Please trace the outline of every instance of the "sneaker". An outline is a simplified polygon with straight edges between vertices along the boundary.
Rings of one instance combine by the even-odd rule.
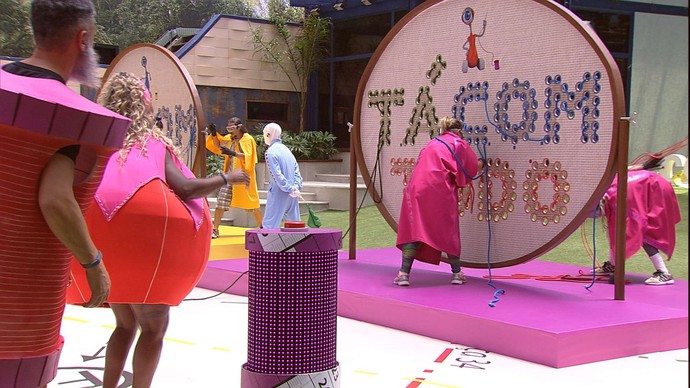
[[[595,275],[612,275],[614,272],[615,267],[610,261],[606,261],[600,266],[595,269],[594,274]]]
[[[645,280],[645,284],[650,285],[670,285],[674,284],[674,280],[671,274],[660,271],[656,271],[649,279]]]
[[[460,285],[464,284],[467,280],[465,276],[462,271],[461,272],[452,274],[451,283],[453,285]]]
[[[214,239],[218,238],[219,236],[218,230],[214,229],[213,228],[211,238]]]
[[[398,274],[394,280],[394,282],[393,283],[399,286],[409,286],[410,284],[409,279],[409,275],[402,274]]]

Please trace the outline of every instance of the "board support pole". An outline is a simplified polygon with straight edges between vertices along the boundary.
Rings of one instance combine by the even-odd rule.
[[[614,282],[614,300],[625,300],[625,262],[627,202],[628,151],[629,147],[629,130],[631,117],[622,117],[618,126],[619,134],[617,154],[617,199],[616,210],[615,255]]]

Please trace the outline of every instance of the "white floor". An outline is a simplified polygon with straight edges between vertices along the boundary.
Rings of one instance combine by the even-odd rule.
[[[341,388],[403,388],[415,386],[415,378],[420,382],[419,387],[467,388],[482,387],[550,387],[566,388],[597,387],[639,387],[688,388],[688,349],[643,355],[566,368],[556,369],[433,339],[343,318],[338,318],[337,360],[340,364]],[[157,388],[195,388],[240,387],[240,370],[247,357],[247,298],[225,294],[207,300],[183,302],[181,306],[173,308],[165,345],[153,386]],[[88,309],[67,305],[62,328],[66,343],[62,354],[58,376],[48,387],[55,388],[100,387],[106,344],[115,322],[109,309]],[[215,295],[213,291],[196,288],[188,298],[199,298]],[[448,348],[453,350],[442,362],[435,362]],[[130,387],[123,376],[121,387]],[[125,374],[132,372],[129,366]]]

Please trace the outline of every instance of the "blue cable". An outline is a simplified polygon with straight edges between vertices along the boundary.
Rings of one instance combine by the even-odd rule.
[[[489,115],[488,108],[488,99],[483,97],[486,118],[488,123],[493,126],[498,133],[502,135],[506,136],[506,138],[513,138],[514,135],[507,132],[502,128],[500,126],[493,123]],[[545,137],[542,137],[542,139],[532,139],[528,133],[527,138],[523,140],[534,142],[539,142],[543,144]]]
[[[438,137],[433,138],[445,145],[454,157],[458,165],[465,175],[471,180],[477,179],[483,175],[487,177],[486,190],[487,212],[488,234],[487,259],[487,264],[489,275],[488,285],[494,288],[493,300],[489,304],[490,307],[495,307],[495,305],[500,299],[499,295],[505,294],[505,290],[497,288],[492,282],[491,267],[491,263],[490,259],[491,255],[490,248],[491,250],[491,227],[490,206],[488,178],[488,166],[486,154],[486,144],[482,144],[484,150],[480,149],[479,144],[477,144],[477,149],[481,157],[484,161],[484,171],[476,177],[470,176],[457,156],[448,143]]]
[[[477,179],[483,175],[483,173],[475,177],[472,176],[467,172],[462,163],[457,155],[452,149],[448,143],[443,140],[438,136],[434,137],[434,139],[445,145],[448,150],[450,151],[454,158],[458,166],[469,180],[473,180]]]
[[[592,279],[590,284],[584,288],[591,292],[590,288],[594,285],[596,277],[596,267],[595,263],[596,259],[596,229],[595,224],[596,226],[597,207],[595,207],[593,214],[593,223],[592,227],[593,231],[592,235],[593,247],[592,270]]]
[[[484,162],[484,175],[488,178],[485,187],[486,192],[487,210],[488,241],[487,248],[487,265],[489,276],[488,285],[494,289],[493,299],[489,303],[489,307],[494,307],[500,300],[499,295],[505,294],[505,290],[499,288],[494,285],[491,272],[491,240],[492,232],[491,227],[490,206],[488,176],[488,163]],[[486,144],[483,144],[483,151],[477,143],[477,148],[483,160],[487,161],[486,148]]]

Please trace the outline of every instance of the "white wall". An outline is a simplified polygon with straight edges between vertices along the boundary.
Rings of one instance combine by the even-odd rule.
[[[658,152],[688,136],[688,17],[636,13],[634,21],[634,36],[630,107],[629,112],[637,112],[636,124],[631,125],[629,161],[644,152]],[[676,152],[688,155],[687,146]]]
[[[263,29],[266,39],[270,40],[276,36],[275,27],[270,23],[253,22],[246,19],[230,17],[221,17],[205,35],[187,52],[180,59],[185,66],[196,85],[264,90],[295,91],[294,87],[289,81],[288,77],[280,70],[276,64],[263,60],[263,53],[257,53],[255,48],[251,30],[255,28]],[[297,33],[299,27],[290,25],[291,34]]]

